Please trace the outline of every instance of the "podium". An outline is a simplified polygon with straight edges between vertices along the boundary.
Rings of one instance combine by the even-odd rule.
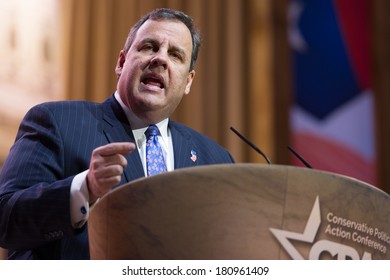
[[[89,231],[90,253],[92,259],[103,259],[210,260],[214,259],[225,260],[233,259],[237,260],[264,259],[270,260],[289,259],[390,259],[390,196],[378,188],[349,177],[327,172],[291,166],[254,164],[222,164],[180,169],[131,182],[115,189],[102,198],[91,211],[88,225]]]

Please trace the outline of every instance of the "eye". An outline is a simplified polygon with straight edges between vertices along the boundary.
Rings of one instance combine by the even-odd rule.
[[[170,56],[174,58],[175,59],[182,61],[183,60],[182,56],[179,52],[173,51],[174,52],[170,52]]]
[[[153,50],[153,48],[154,48],[152,44],[146,44],[142,46],[141,49],[142,50]]]
[[[158,44],[157,44],[153,42],[144,42],[144,43],[140,45],[138,51],[143,52],[148,52],[146,53],[153,52],[158,52],[159,48]]]

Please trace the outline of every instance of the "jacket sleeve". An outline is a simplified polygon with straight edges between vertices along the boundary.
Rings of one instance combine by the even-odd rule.
[[[38,105],[27,113],[21,124],[14,144],[0,172],[0,246],[9,249],[18,249],[33,248],[74,233],[70,220],[70,187],[74,176],[64,178],[64,152],[61,135],[54,117],[45,105]]]

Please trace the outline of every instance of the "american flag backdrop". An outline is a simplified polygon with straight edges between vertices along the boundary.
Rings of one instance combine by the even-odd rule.
[[[371,53],[370,0],[290,0],[288,14],[289,18],[288,35],[293,57],[294,97],[294,103],[290,111],[291,135],[291,145],[300,154],[316,169],[329,171],[355,178],[374,185],[376,184],[376,166],[374,104],[374,93],[372,89]],[[293,158],[293,164],[302,165],[297,159]]]

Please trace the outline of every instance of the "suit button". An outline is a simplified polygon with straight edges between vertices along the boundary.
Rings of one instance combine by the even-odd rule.
[[[80,208],[81,213],[84,215],[88,212],[87,211],[85,207],[84,206]]]

